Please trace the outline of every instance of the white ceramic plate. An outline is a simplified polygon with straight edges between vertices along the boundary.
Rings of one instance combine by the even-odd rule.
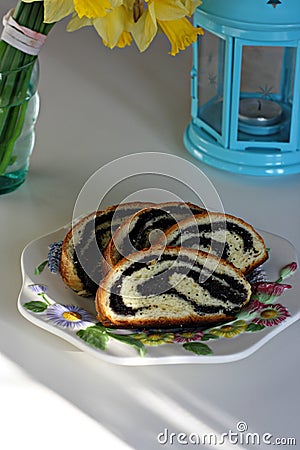
[[[169,332],[163,333],[153,333],[126,332],[119,330],[107,330],[96,325],[96,315],[93,300],[80,298],[64,285],[59,274],[52,274],[47,266],[40,274],[35,274],[35,270],[47,257],[49,244],[63,239],[69,227],[65,227],[29,243],[23,251],[21,260],[23,279],[23,284],[18,300],[18,309],[23,316],[35,325],[69,342],[79,349],[89,353],[100,359],[113,363],[125,365],[224,363],[238,360],[249,356],[272,338],[300,318],[300,271],[296,270],[280,283],[290,285],[279,295],[271,297],[263,293],[259,295],[258,300],[231,323],[208,330],[183,334]],[[263,265],[268,281],[273,282],[278,279],[282,268],[297,261],[295,250],[289,242],[281,237],[265,232],[260,232],[270,250],[269,260]],[[84,310],[89,313],[88,322],[81,322],[85,315]],[[74,305],[65,307],[60,305]]]

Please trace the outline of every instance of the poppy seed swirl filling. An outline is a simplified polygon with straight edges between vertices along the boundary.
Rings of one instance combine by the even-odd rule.
[[[165,245],[170,246],[180,246],[204,251],[219,257],[231,263],[236,267],[246,273],[265,261],[267,254],[263,241],[256,231],[248,224],[240,219],[231,216],[211,213],[200,216],[196,216],[195,221],[183,221],[168,229],[165,234],[166,238]]]
[[[190,218],[202,213],[201,207],[195,207],[182,203],[177,203],[172,205],[168,204],[162,204],[155,207],[146,208],[140,211],[135,215],[123,226],[123,234],[113,236],[113,243],[112,247],[114,255],[112,262],[114,266],[120,259],[134,252],[149,248],[161,237],[161,233],[184,219]]]
[[[129,208],[123,209],[112,209],[104,214],[96,215],[89,221],[85,224],[84,228],[79,230],[74,241],[74,249],[73,262],[77,275],[83,284],[85,288],[92,296],[97,292],[102,275],[103,252],[113,233],[124,220],[138,211],[139,207]]]
[[[182,234],[180,227],[177,233],[168,243],[169,246],[174,246],[178,245],[182,242],[187,247],[192,248],[192,246],[199,245],[207,246],[214,242],[217,248],[218,241],[214,241],[212,237],[212,233],[216,233],[220,231],[225,233],[227,229],[227,231],[238,236],[242,239],[243,243],[244,250],[246,251],[253,248],[253,238],[249,231],[248,231],[237,224],[229,221],[222,221],[218,222],[215,222],[196,225],[192,225],[186,228],[184,228]],[[221,247],[222,242],[219,242]],[[206,237],[207,234],[210,237]]]
[[[229,274],[217,270],[210,272],[206,269],[204,264],[192,260],[185,255],[177,256],[163,253],[153,264],[153,256],[149,256],[130,265],[116,278],[110,290],[109,297],[110,308],[116,314],[122,316],[138,316],[150,309],[164,309],[167,305],[167,299],[170,298],[187,306],[197,315],[216,314],[221,313],[230,316],[238,311],[243,303],[247,301],[248,292],[243,283]],[[132,286],[131,282],[136,283],[132,295],[122,295]],[[155,271],[151,270],[156,265]],[[203,282],[198,280],[203,277]]]
[[[175,224],[176,224],[176,220],[169,212],[154,208],[147,212],[147,215],[142,215],[138,217],[137,221],[134,226],[129,233],[129,240],[135,250],[141,250],[145,248],[150,247],[151,244],[149,238],[150,234],[153,229],[160,230],[164,230]],[[126,247],[122,250],[124,251],[123,255],[128,254],[128,250]]]

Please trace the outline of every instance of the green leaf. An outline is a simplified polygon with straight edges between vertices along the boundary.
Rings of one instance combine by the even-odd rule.
[[[252,322],[253,323],[248,324],[248,325],[245,331],[248,332],[254,332],[259,331],[265,328],[265,326],[261,324],[257,324]]]
[[[204,344],[197,342],[191,342],[183,344],[183,348],[194,353],[198,355],[212,355],[213,353],[213,351],[205,344]]]
[[[99,326],[95,325],[89,327],[85,329],[80,330],[76,333],[78,337],[79,337],[87,343],[92,346],[104,351],[105,350],[106,350],[109,338],[109,337],[105,330],[104,332]]]
[[[131,336],[127,335],[122,335],[114,333],[108,332],[108,335],[113,338],[117,340],[133,347],[136,349],[141,357],[145,356],[146,352],[146,348],[142,342],[136,339]]]
[[[106,333],[109,329],[107,329],[107,328],[103,326],[101,322],[97,322],[95,325],[100,331],[101,329],[101,331]]]
[[[24,304],[23,307],[33,312],[39,313],[40,312],[44,312],[42,311],[46,310],[49,305],[47,303],[40,301],[32,301]]]
[[[208,334],[204,334],[201,339],[203,341],[205,341],[213,339],[219,339],[219,336],[213,334],[207,333]]]
[[[40,265],[35,268],[34,274],[36,275],[40,275],[42,273],[48,262],[48,260],[45,260],[45,261],[40,264]]]

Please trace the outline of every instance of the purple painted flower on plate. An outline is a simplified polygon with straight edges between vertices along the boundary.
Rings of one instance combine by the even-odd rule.
[[[57,325],[65,328],[69,328],[74,329],[83,328],[95,322],[95,318],[87,311],[77,306],[73,305],[67,305],[55,304],[48,307],[46,311],[47,318],[52,321]]]
[[[47,287],[46,285],[40,284],[31,284],[27,286],[35,293],[38,294],[42,294],[46,292],[48,288]]]
[[[62,241],[58,241],[53,243],[49,245],[48,260],[48,265],[50,272],[54,273],[58,273],[60,264],[62,249]]]

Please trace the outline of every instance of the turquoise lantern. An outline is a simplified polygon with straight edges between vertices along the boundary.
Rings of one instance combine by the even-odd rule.
[[[194,15],[195,25],[201,27],[204,31],[193,47],[193,65],[191,73],[191,120],[184,134],[184,143],[187,149],[193,156],[207,164],[229,171],[244,174],[267,176],[290,174],[300,172],[300,0],[203,0]]]

